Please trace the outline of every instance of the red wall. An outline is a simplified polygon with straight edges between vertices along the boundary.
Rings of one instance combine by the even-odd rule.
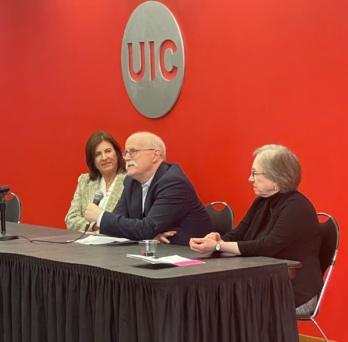
[[[177,104],[169,114],[157,120],[147,119],[138,113],[130,102],[123,83],[121,69],[121,46],[124,29],[131,12],[142,2],[137,0],[0,0],[0,185],[8,185],[21,197],[23,204],[23,223],[65,228],[64,219],[74,192],[79,174],[87,171],[84,159],[84,145],[90,134],[98,129],[110,131],[122,145],[131,133],[141,130],[151,131],[163,137],[167,145],[169,161],[180,163],[193,182],[203,202],[223,199],[232,205],[239,222],[255,196],[248,181],[254,148],[267,143],[279,143],[289,147],[299,156],[303,167],[303,181],[299,189],[310,198],[318,211],[324,211],[336,216],[341,228],[341,242],[338,260],[319,320],[328,337],[336,341],[348,341],[344,331],[345,311],[348,305],[347,238],[347,159],[348,137],[347,133],[348,47],[348,2],[344,0],[219,0],[163,0],[178,20],[184,39],[186,66],[183,88]],[[300,324],[300,332],[312,336],[320,336],[311,323]]]

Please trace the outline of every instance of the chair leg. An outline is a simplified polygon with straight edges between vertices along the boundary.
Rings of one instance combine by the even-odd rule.
[[[316,326],[324,338],[326,342],[329,342],[329,340],[328,340],[323,332],[316,321],[315,322],[314,318],[311,318],[312,321]]]

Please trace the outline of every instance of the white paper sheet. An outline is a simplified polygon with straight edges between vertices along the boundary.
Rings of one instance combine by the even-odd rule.
[[[160,258],[149,257],[140,255],[127,254],[127,258],[128,257],[141,260],[148,262],[152,264],[171,264],[177,266],[182,266],[198,264],[202,264],[205,262],[190,259],[178,256],[178,255],[169,256]]]
[[[95,235],[91,235],[87,237],[86,238],[75,241],[74,243],[77,243],[87,245],[101,245],[106,244],[117,243],[132,242],[134,241],[123,238],[110,237],[106,236]]]

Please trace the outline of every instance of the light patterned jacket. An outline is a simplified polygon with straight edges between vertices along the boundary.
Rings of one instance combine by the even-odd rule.
[[[78,180],[78,184],[72,201],[71,206],[65,219],[66,224],[68,229],[79,231],[83,230],[88,222],[84,217],[85,209],[89,203],[93,202],[94,195],[96,191],[100,190],[101,177],[96,180],[90,180],[88,172],[79,176]],[[110,194],[105,210],[109,212],[112,212],[121,196],[123,189],[123,182],[126,174],[118,174],[117,179],[111,194]]]

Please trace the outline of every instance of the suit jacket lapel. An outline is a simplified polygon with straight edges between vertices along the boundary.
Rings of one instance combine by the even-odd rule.
[[[93,202],[95,192],[99,190],[100,188],[100,178],[96,179],[98,180],[92,181],[90,180],[88,184],[88,197],[90,202]]]
[[[113,190],[110,194],[110,196],[107,204],[105,210],[106,208],[106,211],[112,212],[114,209],[118,201],[121,196],[123,189],[123,183],[125,176],[124,174],[119,174],[117,177],[116,183]]]
[[[143,215],[142,214],[142,189],[141,185],[138,181],[134,181],[133,184],[131,199],[131,218],[135,218],[142,219]]]
[[[169,166],[166,162],[162,162],[158,169],[157,170],[151,183],[145,200],[144,209],[144,215],[145,217],[152,206],[153,202],[152,198],[153,196],[153,190],[157,181],[166,173],[169,167]]]

